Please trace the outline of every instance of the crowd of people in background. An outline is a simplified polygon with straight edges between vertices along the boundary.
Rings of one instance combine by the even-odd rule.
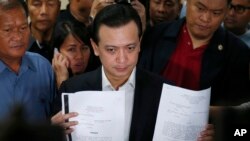
[[[66,9],[60,10],[61,0],[0,0],[0,130],[4,122],[9,120],[12,112],[17,105],[22,107],[21,113],[14,122],[20,121],[32,126],[38,123],[46,125],[46,129],[51,126],[58,134],[49,139],[44,135],[45,140],[63,140],[61,134],[63,129],[65,135],[74,132],[72,127],[77,125],[77,121],[64,122],[78,115],[74,112],[62,115],[61,108],[61,93],[66,92],[73,92],[90,90],[107,91],[125,90],[126,97],[125,130],[125,141],[152,141],[162,87],[164,83],[192,90],[201,90],[211,87],[211,94],[209,123],[200,134],[199,141],[228,140],[223,135],[225,128],[213,128],[223,125],[218,125],[218,121],[222,122],[225,127],[229,124],[240,125],[244,124],[250,126],[250,0],[113,0],[70,0]],[[0,139],[7,136],[0,133]],[[228,120],[229,116],[233,120]]]

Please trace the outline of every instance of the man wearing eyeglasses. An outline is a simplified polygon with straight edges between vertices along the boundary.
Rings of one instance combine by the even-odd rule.
[[[250,49],[250,32],[249,28],[250,16],[250,0],[232,0],[232,1],[229,7],[230,8],[224,21],[224,27],[236,35],[244,41],[248,46]]]

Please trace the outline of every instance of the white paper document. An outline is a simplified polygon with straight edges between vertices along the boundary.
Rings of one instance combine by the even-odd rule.
[[[62,96],[62,108],[63,113],[74,112],[78,112],[78,116],[69,120],[73,121],[77,121],[80,123],[74,127],[74,132],[68,136],[67,140],[70,141],[124,141],[125,111],[125,91],[83,91],[71,94],[63,93]]]
[[[199,91],[195,91],[182,88],[165,84],[164,83],[161,98],[159,106],[156,124],[154,134],[153,141],[196,141],[200,133],[208,122],[209,111],[211,88]]]

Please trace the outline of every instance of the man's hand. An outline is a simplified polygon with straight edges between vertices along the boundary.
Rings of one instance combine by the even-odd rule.
[[[208,124],[205,128],[200,134],[200,135],[197,140],[198,141],[213,141],[215,133],[214,128],[215,127],[211,124]]]
[[[75,117],[79,114],[75,112],[68,113],[66,114],[62,114],[61,110],[60,112],[59,112],[51,118],[51,123],[54,124],[58,125],[65,129],[65,134],[69,134],[73,132],[74,131],[72,127],[73,126],[77,125],[79,123],[76,121],[69,121],[70,118]]]

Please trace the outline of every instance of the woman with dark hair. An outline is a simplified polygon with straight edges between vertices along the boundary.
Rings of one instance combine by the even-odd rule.
[[[90,42],[90,37],[85,27],[81,27],[75,26],[70,22],[66,21],[68,22],[62,22],[58,23],[55,30],[54,37],[53,41],[54,41],[53,45],[55,49],[53,58],[52,63],[56,76],[57,86],[59,89],[60,84],[65,80],[74,75],[81,74],[81,73],[95,69],[98,65],[99,63],[94,62],[94,57]]]

